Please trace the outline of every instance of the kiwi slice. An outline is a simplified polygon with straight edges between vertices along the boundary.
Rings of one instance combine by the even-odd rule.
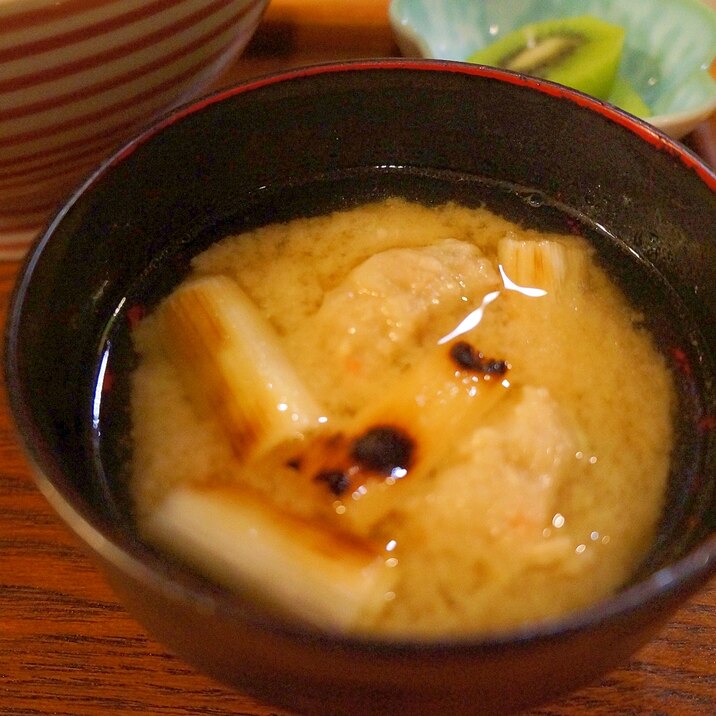
[[[631,83],[622,76],[617,75],[608,98],[609,102],[628,112],[633,115],[643,118],[648,118],[652,113],[649,107],[638,93]]]
[[[578,16],[566,18],[547,20],[526,25],[506,35],[487,47],[472,54],[467,61],[512,70],[563,84],[604,100],[608,99],[617,73],[626,31],[621,27],[590,16]]]

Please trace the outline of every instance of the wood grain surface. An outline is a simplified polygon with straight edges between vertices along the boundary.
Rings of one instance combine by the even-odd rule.
[[[0,714],[7,716],[105,716],[109,714],[205,715],[212,716],[287,716],[288,712],[278,710],[223,686],[198,673],[154,642],[117,602],[79,543],[57,519],[34,483],[13,432],[3,386],[0,392]],[[716,713],[716,582],[712,584],[676,614],[659,636],[634,657],[630,664],[613,672],[601,682],[530,713],[534,716],[627,715],[704,716]],[[397,54],[386,19],[386,0],[350,0],[351,12],[344,12],[349,0],[274,0],[254,43],[218,84],[224,84],[278,69],[317,61]],[[716,117],[687,140],[693,148],[712,160],[716,159]],[[19,268],[17,263],[0,264],[0,325],[4,325],[13,284]]]

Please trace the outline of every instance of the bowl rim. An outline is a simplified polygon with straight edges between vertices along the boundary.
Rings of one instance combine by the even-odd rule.
[[[192,606],[250,624],[254,628],[290,640],[337,645],[356,652],[391,654],[436,654],[459,651],[467,655],[507,646],[562,638],[565,634],[591,630],[611,619],[618,619],[684,591],[692,593],[716,574],[716,531],[712,531],[682,558],[595,604],[566,615],[498,632],[429,638],[373,635],[317,629],[299,621],[277,619],[268,613],[249,610],[227,590],[212,591],[199,582],[187,584],[167,562],[125,533],[114,535],[100,515],[87,504],[73,504],[71,491],[59,488],[64,480],[62,470],[47,448],[23,398],[25,390],[20,379],[17,345],[24,303],[38,261],[66,214],[99,180],[140,147],[169,126],[212,105],[266,86],[330,73],[388,71],[434,74],[454,73],[492,79],[527,88],[586,107],[621,126],[659,150],[668,152],[694,173],[716,194],[716,174],[693,152],[653,126],[614,107],[579,92],[551,82],[487,66],[443,60],[398,58],[380,58],[316,64],[267,74],[218,91],[174,109],[136,135],[101,163],[84,181],[57,212],[28,253],[18,275],[10,303],[5,333],[5,372],[8,401],[15,432],[40,491],[67,526],[99,556],[118,570],[164,595],[189,602]]]
[[[531,89],[561,99],[565,99],[594,111],[645,140],[657,149],[671,154],[696,173],[712,190],[716,191],[716,170],[706,165],[703,159],[664,130],[609,103],[577,90],[546,79],[536,78],[526,74],[475,63],[435,58],[389,58],[356,59],[317,63],[273,72],[245,80],[235,85],[223,88],[171,109],[128,140],[95,169],[58,210],[58,214],[66,212],[93,183],[142,144],[172,124],[211,105],[276,83],[308,78],[317,75],[339,72],[381,70],[407,70],[480,76]],[[30,255],[43,240],[48,230],[40,234]],[[54,229],[55,219],[48,225]]]

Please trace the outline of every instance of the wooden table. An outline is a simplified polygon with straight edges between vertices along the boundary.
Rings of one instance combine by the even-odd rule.
[[[0,397],[0,714],[7,716],[106,716],[112,714],[259,716],[287,714],[227,688],[195,672],[146,635],[118,603],[77,542],[60,523],[33,484],[26,462],[15,440],[3,391]],[[603,681],[531,713],[544,715],[627,714],[703,715],[716,714],[716,582],[677,613],[661,635],[636,655],[630,665],[610,673]],[[276,69],[325,60],[398,54],[386,21],[387,0],[350,0],[351,12],[346,12],[347,0],[274,0],[259,32],[246,54],[222,77],[221,85]],[[716,116],[687,140],[716,166]],[[4,325],[10,294],[19,267],[16,263],[0,264],[0,322]]]

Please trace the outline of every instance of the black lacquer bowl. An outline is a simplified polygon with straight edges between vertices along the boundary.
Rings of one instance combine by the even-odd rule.
[[[99,168],[62,209],[31,252],[17,286],[7,332],[6,368],[8,388],[17,427],[47,498],[92,551],[125,606],[158,638],[196,667],[261,698],[307,714],[489,714],[532,705],[589,682],[624,660],[655,633],[672,612],[716,571],[716,386],[716,176],[688,151],[645,124],[582,95],[551,84],[475,66],[438,62],[389,60],[314,67],[256,80],[186,107],[145,132]],[[549,229],[562,222],[581,226],[594,239],[599,255],[635,303],[642,307],[676,376],[679,390],[678,440],[663,519],[654,548],[630,584],[611,599],[565,619],[486,639],[466,638],[427,643],[373,641],[339,635],[281,621],[162,558],[136,538],[123,485],[127,393],[120,378],[132,361],[126,326],[184,274],[188,258],[227,231],[347,206],[390,193],[427,201],[482,201],[512,218]]]

